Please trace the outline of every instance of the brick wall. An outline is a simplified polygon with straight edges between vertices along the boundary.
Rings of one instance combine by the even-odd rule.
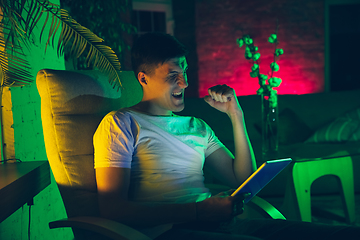
[[[257,79],[251,78],[249,74],[252,65],[244,57],[244,48],[239,48],[235,40],[245,34],[250,34],[262,55],[260,67],[261,73],[267,74],[270,70],[269,66],[273,57],[273,45],[267,42],[268,37],[275,31],[277,18],[279,23],[278,36],[280,43],[278,47],[283,48],[285,53],[278,62],[281,70],[274,75],[283,79],[283,83],[278,89],[279,94],[299,94],[319,92],[324,91],[324,0],[273,0],[269,1],[261,0],[248,1],[228,0],[195,0],[196,10],[196,41],[197,47],[199,96],[205,96],[207,88],[215,84],[228,84],[235,88],[237,95],[244,95],[255,94],[258,87]]]

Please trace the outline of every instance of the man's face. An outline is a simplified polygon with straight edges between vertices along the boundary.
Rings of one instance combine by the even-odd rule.
[[[180,57],[178,58],[173,58],[167,61],[160,65],[155,69],[154,73],[148,76],[148,88],[146,89],[148,96],[151,96],[149,100],[151,109],[149,109],[153,115],[169,115],[173,112],[178,112],[184,110],[184,90],[188,85],[187,80],[186,71],[188,67],[185,57]]]

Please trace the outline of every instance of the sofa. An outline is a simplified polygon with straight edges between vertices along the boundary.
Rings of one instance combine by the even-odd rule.
[[[292,157],[295,161],[305,159],[317,159],[351,155],[353,162],[355,192],[360,192],[360,147],[360,90],[351,90],[353,91],[329,92],[299,95],[278,95],[279,117],[278,133],[279,145],[278,158]],[[185,109],[178,115],[189,115],[201,118],[211,126],[220,140],[228,147],[230,151],[234,152],[232,127],[227,115],[212,108],[201,98],[185,98]],[[263,162],[261,148],[261,96],[253,95],[237,97],[243,110],[248,134],[254,150],[258,166]],[[290,169],[285,169],[258,194],[263,197],[275,197],[284,195],[286,183]],[[339,191],[336,179],[325,175],[314,182],[311,190],[311,194],[333,194]],[[219,182],[205,173],[207,182]]]

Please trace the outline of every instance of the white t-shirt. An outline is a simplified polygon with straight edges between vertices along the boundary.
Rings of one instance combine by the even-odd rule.
[[[203,121],[195,117],[171,116],[151,116],[127,109],[112,112],[105,116],[94,135],[94,162],[95,168],[104,167],[112,167],[131,168],[131,175],[129,193],[129,199],[135,201],[157,203],[183,203],[200,201],[210,196],[209,190],[204,185],[204,180],[202,168],[206,157],[219,148],[224,147],[209,126]]]

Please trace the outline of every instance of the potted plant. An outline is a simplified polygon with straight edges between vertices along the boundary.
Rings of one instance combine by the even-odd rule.
[[[236,40],[239,47],[245,46],[245,58],[253,63],[250,74],[251,77],[258,78],[259,88],[256,93],[261,96],[262,126],[262,154],[263,160],[268,160],[277,158],[278,144],[278,111],[277,90],[273,89],[280,86],[282,80],[274,76],[274,72],[279,71],[279,66],[277,63],[278,57],[284,53],[283,49],[277,47],[279,43],[278,41],[277,34],[278,24],[275,31],[268,39],[268,43],[274,44],[273,61],[270,65],[271,72],[268,75],[260,73],[260,59],[261,55],[258,51],[258,47],[254,45],[254,41],[249,35],[245,35]]]

